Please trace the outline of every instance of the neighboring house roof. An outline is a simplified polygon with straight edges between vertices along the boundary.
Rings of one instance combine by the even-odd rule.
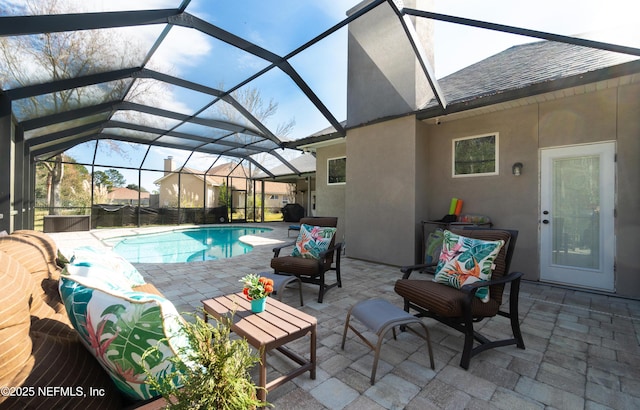
[[[240,178],[247,179],[249,174],[249,170],[241,165],[230,162],[213,167],[208,171],[206,179],[207,185],[214,186],[220,186],[226,182],[227,177]],[[266,182],[265,187],[265,193],[274,194],[288,194],[288,189],[286,185],[280,183]],[[202,181],[204,180],[203,172],[185,167],[181,169],[182,176],[189,175]],[[173,174],[168,174],[154,181],[154,184],[160,184]],[[313,171],[309,172],[315,172],[315,160],[313,166]],[[289,168],[283,165],[282,167],[290,171]],[[177,168],[172,172],[178,172]],[[302,162],[300,165],[303,166]]]
[[[505,94],[509,100],[531,95],[534,87],[542,93],[572,86],[561,81],[572,78],[582,84],[593,82],[617,76],[619,72],[606,69],[627,63],[636,62],[627,68],[634,73],[640,71],[640,58],[636,56],[612,52],[570,44],[550,41],[540,41],[531,43],[515,46],[456,72],[440,80],[439,83],[450,106],[466,104],[477,99]],[[436,108],[439,103],[433,98],[424,108]],[[508,92],[519,90],[526,91],[522,95]],[[593,76],[585,75],[592,72]],[[488,101],[489,104],[498,101]]]
[[[238,178],[249,178],[250,174],[249,170],[245,167],[236,163],[228,162],[211,168],[207,173],[207,180],[211,180],[215,181],[218,185],[227,184],[227,177]]]
[[[200,180],[204,181],[203,171],[200,171],[185,167],[181,169],[182,176],[189,175]],[[220,186],[221,182],[216,179],[218,178],[212,178],[211,176],[207,176],[207,185],[214,186]],[[155,184],[161,184],[161,182],[168,178],[173,174],[170,173],[152,182]],[[177,168],[174,172],[178,172]]]
[[[138,191],[123,187],[119,187],[121,188],[116,188],[109,192],[107,196],[108,200],[138,200],[139,195],[141,199],[149,199],[150,195],[148,192],[138,192]]]
[[[228,162],[217,166],[212,167],[207,173],[209,175],[226,176],[243,177],[247,177],[249,174],[249,170],[245,167],[236,163]]]
[[[265,181],[265,188],[264,192],[268,195],[287,195],[291,194],[290,188],[286,183]],[[261,188],[257,188],[258,191]]]

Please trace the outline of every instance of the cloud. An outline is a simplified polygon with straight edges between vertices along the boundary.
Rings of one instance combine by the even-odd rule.
[[[210,37],[196,30],[188,28],[175,26],[171,28],[168,36],[164,39],[161,45],[155,53],[154,56],[155,63],[165,67],[173,67],[178,73],[182,73],[187,69],[198,65],[204,63],[204,59],[212,53],[213,44]]]

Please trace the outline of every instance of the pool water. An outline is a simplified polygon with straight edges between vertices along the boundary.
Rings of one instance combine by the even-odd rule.
[[[203,227],[178,230],[160,233],[146,234],[111,239],[109,243],[115,243],[112,249],[132,263],[172,263],[214,260],[236,256],[250,252],[253,247],[239,240],[242,236],[262,233],[272,230],[268,228],[222,227]]]

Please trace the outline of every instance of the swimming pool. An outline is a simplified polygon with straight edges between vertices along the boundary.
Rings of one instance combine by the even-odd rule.
[[[113,245],[114,251],[133,263],[172,263],[214,260],[236,256],[250,252],[253,247],[239,240],[242,236],[262,233],[272,230],[268,228],[236,227],[225,226],[223,227],[211,227],[189,228],[159,233],[145,234],[111,239],[107,242]]]

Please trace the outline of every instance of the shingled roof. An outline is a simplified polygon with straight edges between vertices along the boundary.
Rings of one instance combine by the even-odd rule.
[[[640,59],[636,56],[612,52],[570,44],[550,41],[539,41],[512,47],[441,79],[440,84],[450,106],[463,104],[486,97],[504,94],[513,94],[514,91],[523,90],[529,91],[534,86],[543,91],[550,91],[555,88],[553,82],[557,81],[557,90],[565,86],[557,80],[573,79],[578,81],[582,79],[591,82],[612,77],[612,67],[620,66],[626,63],[635,62],[629,68],[636,72],[640,71]],[[437,101],[433,98],[424,108],[429,109],[437,107]]]

